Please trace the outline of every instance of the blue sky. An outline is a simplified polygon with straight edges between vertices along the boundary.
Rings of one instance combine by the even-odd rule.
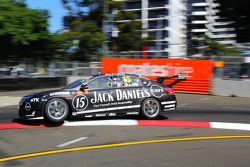
[[[62,1],[60,0],[26,0],[26,2],[29,8],[38,9],[44,9],[48,10],[51,17],[49,20],[49,30],[50,32],[54,32],[62,28],[63,24],[63,16],[66,15],[67,11],[63,9]]]

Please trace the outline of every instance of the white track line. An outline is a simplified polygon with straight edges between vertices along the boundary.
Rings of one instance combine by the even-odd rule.
[[[56,146],[57,147],[64,147],[69,145],[80,141],[83,140],[87,139],[89,137],[80,137],[80,138],[73,140],[67,142]]]
[[[241,130],[250,131],[250,124],[236,123],[232,123],[216,122],[210,122],[210,127],[213,128],[218,129],[222,129],[237,130]]]
[[[200,99],[206,101],[209,100],[211,99],[209,97],[205,97],[203,98]]]
[[[102,120],[98,121],[81,121],[69,122],[65,122],[63,126],[110,126],[114,125],[119,126],[133,126],[138,125],[138,121],[136,120]]]
[[[63,126],[137,126],[139,125],[138,120],[99,120],[95,121],[79,121],[69,122],[65,122]],[[210,124],[210,128],[217,129],[237,130],[241,130],[250,131],[250,124],[236,123],[217,122],[206,122]],[[180,124],[181,126],[181,121]],[[171,107],[170,109],[172,109]]]

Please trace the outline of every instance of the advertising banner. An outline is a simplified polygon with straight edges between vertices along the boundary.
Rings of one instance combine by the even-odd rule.
[[[141,75],[149,78],[154,80],[160,76],[171,76],[176,75],[180,73],[185,73],[187,77],[187,80],[173,87],[177,91],[191,92],[198,93],[202,93],[206,94],[210,93],[212,74],[213,76],[213,62],[210,60],[194,60],[172,59],[138,59],[116,58],[102,58],[102,73],[129,73]]]

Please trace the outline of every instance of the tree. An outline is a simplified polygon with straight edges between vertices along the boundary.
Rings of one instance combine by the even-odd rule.
[[[69,59],[74,60],[88,61],[92,59],[96,58],[97,52],[102,46],[102,45],[105,40],[105,36],[102,32],[102,15],[100,11],[101,9],[101,5],[100,1],[82,0],[71,2],[72,1],[63,0],[64,6],[68,11],[68,15],[64,17],[64,21],[65,27],[69,30],[61,35],[68,37],[65,41],[67,45],[71,43],[71,46],[66,46],[69,48],[64,48]]]
[[[212,39],[205,35],[203,35],[201,36],[193,37],[193,40],[191,40],[191,47],[188,48],[189,55],[201,54],[207,58],[210,58],[211,56],[234,55],[239,55],[241,52],[238,50],[219,43],[213,39]]]
[[[111,40],[111,46],[112,50],[119,52],[120,51],[138,51],[142,50],[142,47],[146,45],[151,44],[149,38],[142,38],[142,25],[141,21],[137,21],[136,19],[137,17],[136,13],[123,11],[122,10],[123,7],[119,9],[119,5],[118,8],[120,12],[116,15],[114,20],[116,21],[121,20],[130,20],[123,22],[114,24],[117,26],[119,33],[120,34],[116,37],[113,37]]]
[[[49,46],[50,42],[50,37],[49,33],[47,29],[48,25],[47,20],[49,16],[47,11],[40,11],[27,8],[25,4],[21,1],[13,0],[2,0],[0,4],[0,59],[5,60],[20,60],[24,59],[41,60],[48,60],[51,56],[51,47]]]
[[[81,28],[80,24],[86,24],[96,30],[95,32],[87,30],[84,32],[81,30],[82,41],[85,41],[85,43],[81,42],[79,44],[79,55],[80,53],[85,55],[86,58],[88,53],[93,54],[94,50],[98,50],[98,46],[100,49],[100,43],[95,43],[99,40],[101,42],[108,41],[108,44],[111,50],[116,52],[125,51],[140,51],[142,48],[148,41],[147,39],[141,39],[141,22],[136,20],[136,14],[122,11],[122,9],[124,6],[124,2],[119,2],[110,0],[106,1],[102,0],[79,0],[73,1],[67,0],[63,0],[65,8],[69,11],[67,16],[64,17],[65,25],[70,31],[74,31],[74,25],[76,20]],[[119,36],[115,37],[111,37],[107,32],[102,32],[103,27],[107,28],[102,24],[105,22],[112,26],[117,26],[119,32]],[[115,25],[114,21],[125,19],[131,20],[128,22],[116,24]],[[113,17],[113,20],[110,17],[114,10],[121,10],[118,14]],[[87,38],[89,43],[87,45],[85,38]],[[106,38],[106,39],[100,34],[102,33]],[[80,58],[78,55],[77,57],[71,56],[75,58]],[[93,48],[90,50],[88,49]]]

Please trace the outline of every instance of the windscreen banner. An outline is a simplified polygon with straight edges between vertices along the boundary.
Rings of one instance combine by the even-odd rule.
[[[188,92],[205,94],[209,94],[211,89],[211,83],[213,75],[213,61],[209,60],[194,60],[172,59],[138,59],[116,58],[102,58],[102,74],[111,73],[125,73],[136,74],[144,76],[150,79],[154,80],[158,77],[174,76],[180,73],[186,73],[187,80],[180,83],[174,86],[175,91]],[[164,82],[166,84],[170,83],[175,79],[171,79]]]

